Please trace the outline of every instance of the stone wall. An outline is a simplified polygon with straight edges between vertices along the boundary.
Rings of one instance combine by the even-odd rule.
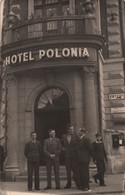
[[[125,146],[120,146],[116,148],[113,148],[113,144],[112,135],[120,133],[124,133],[124,137],[125,136],[125,132],[122,130],[116,131],[112,129],[107,129],[105,130],[104,131],[104,139],[106,143],[105,145],[107,153],[108,158],[107,169],[107,173],[111,174],[124,173],[125,167],[125,156],[124,158],[125,150]]]

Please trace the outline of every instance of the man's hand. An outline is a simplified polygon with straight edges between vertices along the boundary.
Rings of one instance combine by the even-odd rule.
[[[65,150],[64,146],[63,148],[62,148],[64,152]]]
[[[51,154],[51,156],[50,154],[51,158],[55,158],[55,154]]]
[[[97,164],[97,161],[95,160],[92,161],[96,164]]]

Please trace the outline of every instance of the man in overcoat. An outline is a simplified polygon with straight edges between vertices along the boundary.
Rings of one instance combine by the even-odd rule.
[[[67,175],[67,183],[65,187],[65,189],[70,188],[71,188],[71,184],[72,182],[71,177],[71,173],[73,173],[73,178],[76,183],[77,162],[77,144],[79,140],[79,139],[78,135],[74,133],[74,127],[72,125],[68,124],[67,127],[67,132],[66,134],[62,136],[61,143],[62,145],[65,158],[65,164]]]
[[[99,181],[99,185],[102,186],[106,186],[105,182],[104,181],[104,174],[106,169],[105,164],[106,161],[107,163],[107,157],[104,145],[102,141],[102,138],[100,133],[98,133],[94,136],[96,137],[96,141],[92,143],[93,149],[93,160],[97,167],[97,175],[96,173],[93,177],[95,181],[95,183],[98,183],[98,179]]]
[[[78,142],[77,153],[78,157],[77,158],[78,162],[79,178],[79,189],[83,190],[84,191],[89,191],[90,187],[89,186],[89,166],[90,160],[92,156],[92,145],[90,140],[87,136],[86,134],[87,132],[84,128],[80,128],[79,131],[80,141]]]
[[[3,172],[3,164],[5,159],[4,148],[1,144],[0,146],[0,174],[4,173]]]
[[[35,180],[35,190],[39,190],[39,169],[40,161],[41,145],[40,143],[37,139],[36,141],[37,136],[36,132],[31,132],[30,137],[31,137],[30,141],[26,143],[24,153],[27,159],[27,163],[28,177],[28,191],[31,191],[32,189],[32,182],[33,172],[34,170]]]
[[[47,188],[46,186],[45,190],[50,189],[51,189],[52,185],[51,184],[51,178],[52,166],[54,169],[55,179],[56,189],[60,189],[60,185],[59,170],[59,157],[62,151],[62,148],[61,143],[59,138],[55,137],[56,135],[55,130],[53,129],[49,129],[49,138],[44,141],[44,151],[46,158],[47,177]]]

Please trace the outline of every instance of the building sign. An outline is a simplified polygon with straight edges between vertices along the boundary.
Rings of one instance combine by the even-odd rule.
[[[49,59],[56,58],[80,58],[89,57],[89,53],[87,48],[78,48],[74,47],[76,48],[66,48],[58,49],[60,48],[50,49],[41,49],[37,51],[27,51],[20,53],[14,54],[10,56],[7,56],[5,59],[6,66],[11,64],[14,65],[14,64],[27,62],[29,61],[42,60],[46,58]]]
[[[125,113],[125,107],[114,107],[116,108],[111,108],[111,113]]]
[[[109,94],[109,100],[123,100],[124,98],[124,94]]]

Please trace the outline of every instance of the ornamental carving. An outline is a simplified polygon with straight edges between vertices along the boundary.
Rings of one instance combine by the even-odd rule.
[[[98,67],[96,66],[84,66],[83,68],[85,76],[90,77],[95,77],[96,74],[98,70]]]
[[[17,82],[17,78],[12,74],[7,74],[9,75],[5,75],[5,80],[6,80],[8,84],[15,85]]]

